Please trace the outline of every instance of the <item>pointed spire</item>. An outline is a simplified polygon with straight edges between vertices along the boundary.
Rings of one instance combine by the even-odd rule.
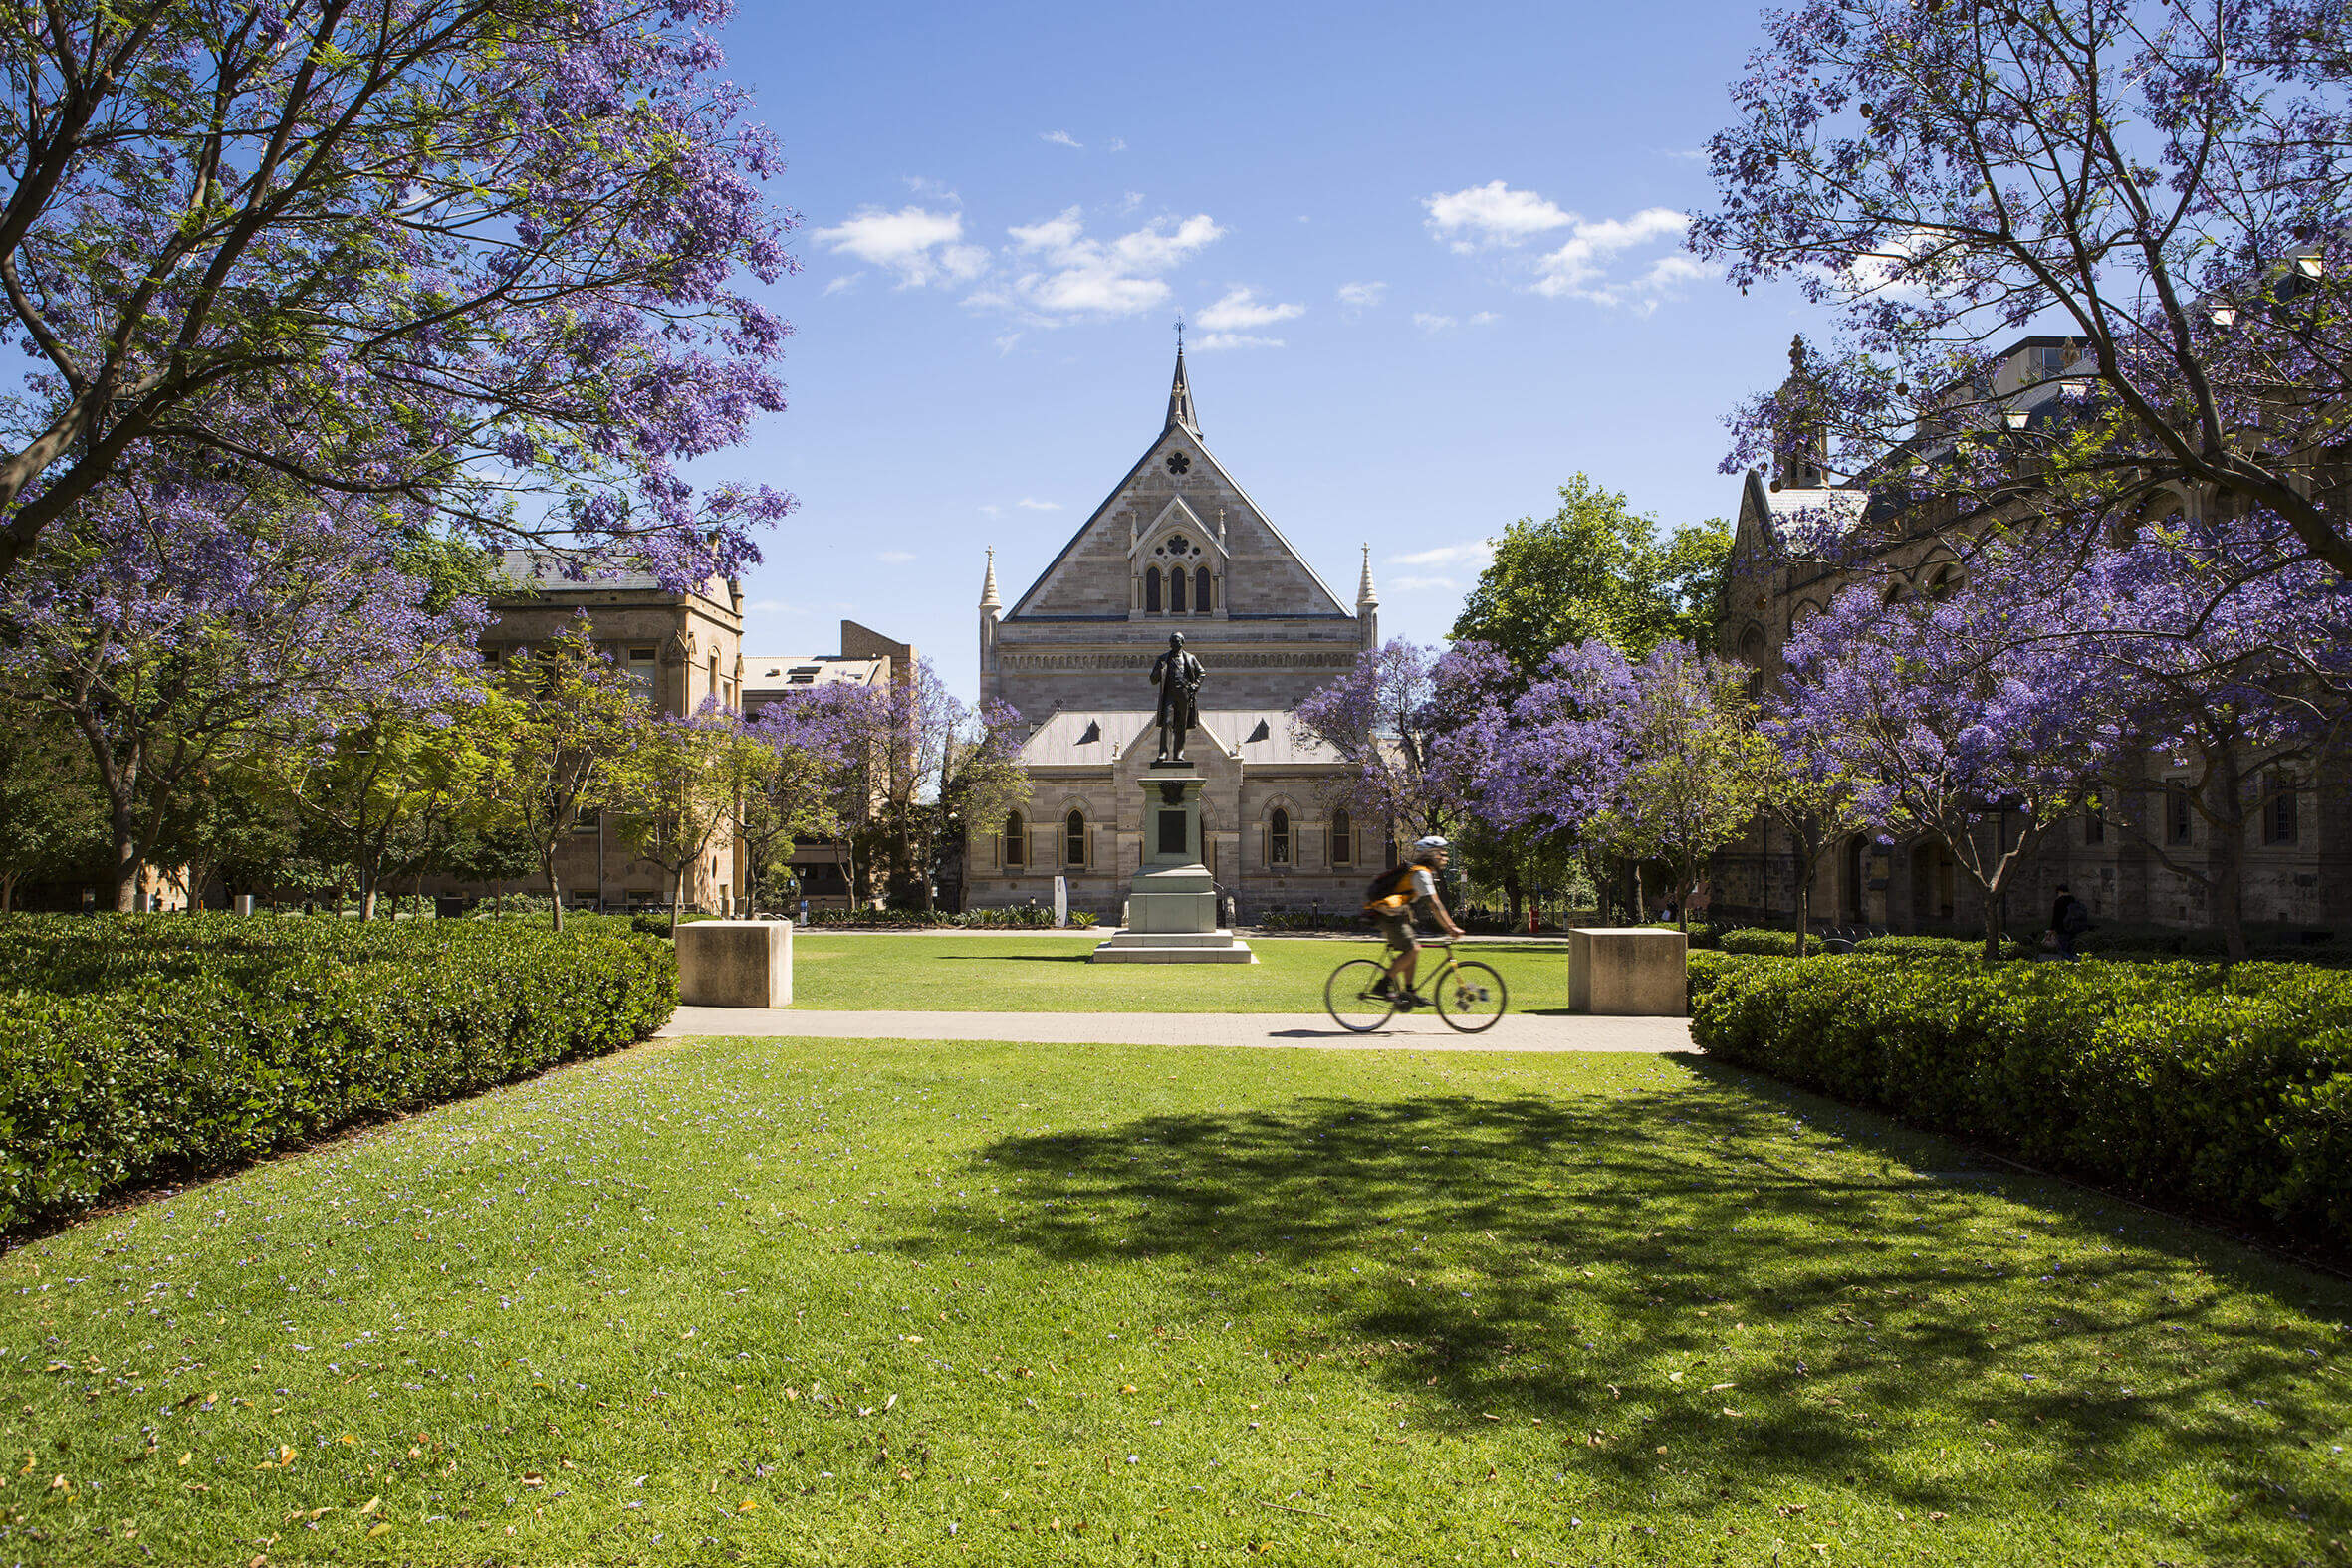
[[[1369,562],[1369,547],[1367,543],[1362,546],[1363,557],[1357,603],[1359,610],[1367,606],[1376,606],[1379,601]]]
[[[994,549],[990,546],[987,551],[987,566],[979,608],[985,611],[1001,610],[1002,604],[994,567]]]
[[[1177,324],[1177,354],[1165,428],[1181,427],[1197,437],[1200,433],[1186,371],[1182,340],[1182,322],[1180,317]]]

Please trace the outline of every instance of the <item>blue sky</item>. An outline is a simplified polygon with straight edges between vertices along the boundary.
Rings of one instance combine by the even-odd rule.
[[[746,8],[724,35],[735,77],[754,84],[790,165],[774,194],[806,219],[795,246],[806,267],[772,296],[797,329],[785,367],[793,406],[707,471],[781,483],[804,503],[746,581],[752,653],[829,652],[843,615],[915,643],[966,696],[976,688],[976,605],[986,545],[994,545],[1008,601],[1031,581],[1160,430],[1179,309],[1205,441],[1335,588],[1352,589],[1361,542],[1371,544],[1386,633],[1438,639],[1478,570],[1478,543],[1520,516],[1552,511],[1556,486],[1579,469],[1670,525],[1734,511],[1721,416],[1744,394],[1779,378],[1790,332],[1815,325],[1792,295],[1741,297],[1681,252],[1679,215],[1711,199],[1701,146],[1730,112],[1725,89],[1759,35],[1755,6],[866,6]]]

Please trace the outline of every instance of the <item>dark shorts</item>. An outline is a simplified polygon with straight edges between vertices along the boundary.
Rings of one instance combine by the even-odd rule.
[[[1390,948],[1401,953],[1417,951],[1419,944],[1415,935],[1411,916],[1401,913],[1382,913],[1374,917]]]

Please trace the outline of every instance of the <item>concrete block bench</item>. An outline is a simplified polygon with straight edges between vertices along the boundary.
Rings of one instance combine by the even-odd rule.
[[[675,932],[681,1006],[732,1008],[783,1008],[793,1003],[791,921],[713,920],[678,925]]]
[[[1616,1015],[1685,1016],[1688,1003],[1687,938],[1682,932],[1647,928],[1575,929],[1570,931],[1570,1009],[1575,1012]]]

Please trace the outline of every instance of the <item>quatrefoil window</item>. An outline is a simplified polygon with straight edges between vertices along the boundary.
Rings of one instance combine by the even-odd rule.
[[[1188,553],[1190,547],[1188,541],[1180,534],[1171,536],[1166,542],[1164,548],[1167,554],[1174,556],[1182,556]]]
[[[1170,472],[1177,475],[1183,475],[1189,471],[1190,461],[1186,453],[1179,451],[1170,454],[1166,460],[1166,465]]]

